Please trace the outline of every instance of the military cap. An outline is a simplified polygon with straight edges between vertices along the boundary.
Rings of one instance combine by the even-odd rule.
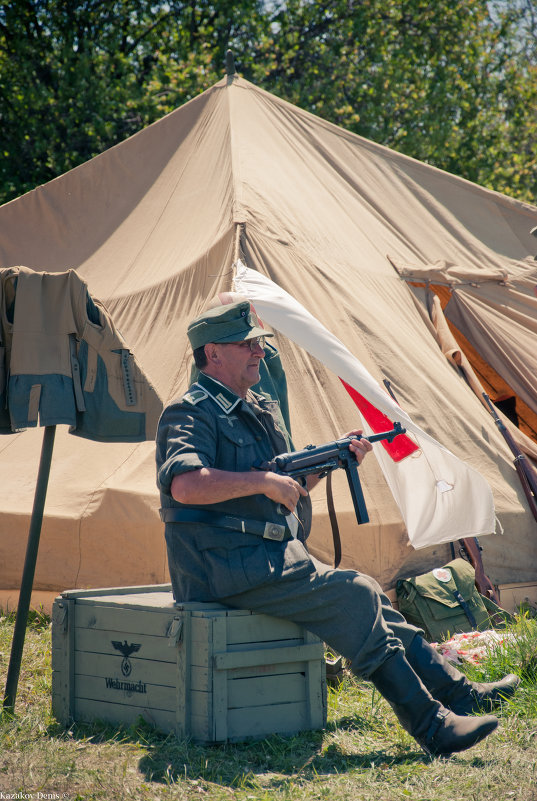
[[[252,309],[249,301],[245,300],[231,304],[219,306],[207,310],[191,321],[187,330],[188,336],[193,350],[212,342],[217,343],[225,343],[242,341],[262,336],[274,336],[262,327],[256,314]]]

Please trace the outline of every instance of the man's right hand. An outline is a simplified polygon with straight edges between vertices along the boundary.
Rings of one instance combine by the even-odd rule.
[[[260,474],[265,477],[265,483],[263,486],[263,493],[272,500],[286,507],[290,512],[294,511],[300,496],[308,496],[307,490],[295,480],[289,476],[282,475],[268,471]]]

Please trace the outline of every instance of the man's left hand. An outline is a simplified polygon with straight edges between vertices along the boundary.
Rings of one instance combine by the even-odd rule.
[[[350,443],[349,448],[354,454],[358,464],[361,464],[367,453],[372,450],[372,444],[367,439],[361,438],[363,439],[355,439]],[[307,486],[309,492],[318,484],[320,479],[318,475],[309,475],[307,478]],[[340,438],[363,437],[363,429],[355,429],[345,434]]]
[[[361,429],[357,429],[349,432],[344,435],[345,438],[356,437],[362,437],[362,438],[353,440],[349,446],[349,448],[354,454],[359,464],[362,462],[368,452],[372,451],[372,444],[367,439],[363,438],[363,430]]]

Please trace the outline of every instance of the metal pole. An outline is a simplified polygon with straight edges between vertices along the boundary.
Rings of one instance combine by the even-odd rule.
[[[32,590],[39,545],[44,508],[50,471],[56,426],[52,425],[44,428],[43,439],[32,514],[30,524],[27,547],[13,637],[10,661],[7,674],[6,687],[3,705],[4,710],[14,710],[16,696]]]
[[[234,56],[232,50],[228,49],[226,52],[226,72],[228,76],[236,75]]]

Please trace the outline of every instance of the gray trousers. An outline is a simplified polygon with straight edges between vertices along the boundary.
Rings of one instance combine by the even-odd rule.
[[[293,621],[314,633],[330,647],[350,661],[352,671],[357,675],[366,679],[397,650],[407,648],[420,630],[406,622],[405,618],[395,609],[379,585],[373,578],[353,570],[334,569],[311,557],[317,571],[304,577],[276,582],[218,600],[231,607],[246,609]]]

